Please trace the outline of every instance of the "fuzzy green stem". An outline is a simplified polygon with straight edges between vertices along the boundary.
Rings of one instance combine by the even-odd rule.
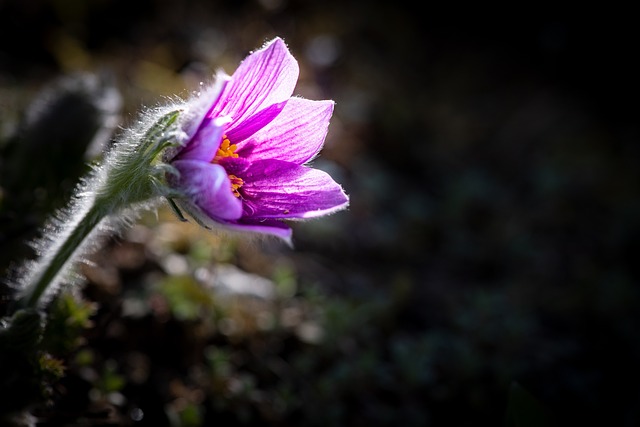
[[[63,269],[66,264],[71,260],[74,254],[88,236],[99,224],[107,215],[106,209],[96,200],[95,202],[73,229],[59,248],[44,268],[42,272],[35,277],[35,281],[28,287],[19,305],[23,308],[37,308],[40,299],[49,285]]]
[[[28,272],[22,279],[21,296],[17,302],[16,309],[32,308],[38,309],[49,287],[58,282],[58,276],[68,270],[67,267],[86,251],[91,239],[97,235],[100,223],[108,217],[126,216],[126,211],[130,213],[145,206],[152,200],[162,196],[169,197],[175,192],[164,184],[165,174],[174,172],[171,168],[158,160],[164,150],[177,144],[172,128],[178,116],[179,111],[173,111],[162,116],[150,127],[142,138],[118,145],[105,159],[103,165],[97,168],[79,191],[75,204],[66,212],[65,219],[54,222],[52,226],[43,231],[51,233],[51,239],[45,238],[40,258],[27,268]]]

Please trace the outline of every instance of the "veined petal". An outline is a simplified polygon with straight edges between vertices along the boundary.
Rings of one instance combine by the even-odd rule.
[[[189,140],[195,135],[198,130],[202,129],[203,122],[207,118],[211,117],[211,112],[217,104],[220,97],[231,78],[231,77],[222,71],[217,71],[214,84],[204,89],[190,100],[188,102],[188,108],[182,116],[182,128]]]
[[[277,159],[299,164],[303,164],[311,160],[321,149],[327,133],[329,122],[333,112],[334,102],[329,100],[315,101],[299,98],[291,98],[286,104],[283,110],[269,125],[264,127],[243,143],[239,143],[239,154],[252,160],[263,159]]]
[[[235,158],[233,157],[225,157],[220,159],[217,163],[224,167],[228,174],[231,174],[239,176],[243,175],[250,165],[250,161],[244,158],[240,157]]]
[[[298,63],[289,51],[282,39],[276,38],[257,51],[248,56],[240,65],[233,75],[232,80],[226,87],[216,108],[212,111],[212,115],[230,115],[233,119],[233,125],[229,128],[231,130],[258,112],[272,105],[286,101],[291,95],[296,84],[299,72]]]
[[[284,101],[269,106],[240,123],[233,123],[232,127],[229,128],[226,134],[230,140],[240,142],[250,137],[255,133],[269,124],[281,113],[288,101]]]
[[[194,136],[178,154],[175,159],[184,160],[198,160],[204,162],[209,162],[213,159],[222,139],[226,124],[230,121],[230,117],[219,117],[214,119],[206,117],[203,121],[200,127]]]
[[[257,160],[245,171],[242,192],[244,199],[244,217],[263,218],[310,218],[335,212],[344,208],[348,205],[348,198],[340,186],[325,172],[296,164],[277,160]]]
[[[240,218],[242,214],[242,202],[233,194],[230,180],[223,166],[195,160],[176,160],[172,164],[179,172],[178,187],[187,193],[193,203],[214,220],[219,219],[231,220]]]

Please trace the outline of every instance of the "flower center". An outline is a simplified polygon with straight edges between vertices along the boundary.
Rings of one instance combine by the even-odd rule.
[[[237,149],[237,144],[232,144],[226,135],[223,135],[223,140],[218,149],[212,163],[218,163],[221,159],[229,157],[233,158],[237,158],[240,156],[235,152]],[[240,198],[240,194],[238,190],[244,183],[243,179],[236,176],[237,175],[229,174],[228,176],[231,182],[231,188],[233,193],[236,197]]]
[[[243,179],[240,178],[232,174],[227,175],[231,181],[231,185],[233,194],[237,197],[239,198],[240,194],[238,190],[244,183]]]
[[[227,157],[237,158],[238,154],[234,152],[238,149],[236,144],[231,144],[230,141],[226,135],[223,135],[223,140],[215,155],[214,159],[214,163],[217,163],[221,159]]]

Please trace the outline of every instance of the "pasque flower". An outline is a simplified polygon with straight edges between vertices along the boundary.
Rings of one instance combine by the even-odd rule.
[[[334,104],[330,100],[314,101],[292,96],[298,77],[298,65],[282,40],[276,38],[246,58],[231,77],[220,72],[212,86],[190,100],[147,110],[133,126],[117,135],[115,143],[78,185],[69,204],[45,224],[41,238],[32,243],[38,255],[16,269],[11,281],[16,291],[10,314],[26,314],[25,319],[38,320],[41,313],[33,317],[28,313],[42,309],[62,287],[80,276],[72,274],[75,264],[94,248],[106,234],[131,224],[142,210],[154,208],[165,197],[180,216],[183,209],[202,225],[276,236],[290,243],[292,231],[283,220],[311,218],[335,212],[348,206],[348,198],[340,186],[326,173],[309,166],[324,144]],[[0,336],[6,330],[4,320],[0,318]]]
[[[170,182],[187,196],[179,200],[180,206],[205,225],[220,226],[227,229],[274,235],[287,241],[291,240],[291,228],[281,220],[311,218],[335,212],[348,206],[348,198],[340,186],[326,173],[307,165],[319,152],[323,146],[334,104],[331,100],[316,101],[291,96],[298,79],[298,64],[281,39],[276,38],[245,58],[231,77],[219,71],[215,84],[188,103],[183,118],[184,142],[166,160],[179,172]]]
[[[348,198],[340,186],[326,173],[308,166],[323,146],[334,105],[332,101],[314,101],[292,96],[298,77],[298,65],[281,39],[276,38],[246,58],[231,77],[219,72],[215,84],[191,100],[145,111],[133,127],[117,135],[115,143],[79,184],[70,203],[43,227],[42,236],[32,244],[38,255],[24,264],[10,276],[15,291],[6,317],[0,318],[0,356],[10,355],[9,361],[26,359],[29,370],[32,362],[41,373],[41,365],[32,358],[41,353],[47,315],[45,308],[56,294],[80,276],[72,272],[76,263],[94,249],[106,234],[133,223],[141,210],[154,208],[165,197],[181,216],[176,202],[204,226],[215,225],[232,230],[274,235],[290,243],[292,230],[281,220],[311,218],[335,212],[348,206]],[[23,377],[7,370],[10,385],[18,384]],[[27,378],[28,384],[35,384],[32,378]]]

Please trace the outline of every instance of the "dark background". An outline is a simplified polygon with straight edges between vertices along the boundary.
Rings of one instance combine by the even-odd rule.
[[[100,1],[0,2],[0,104],[2,131],[6,135],[38,92],[57,77],[81,70],[94,72],[121,93],[120,125],[133,121],[138,108],[161,101],[163,96],[186,95],[221,66],[230,74],[245,55],[276,35],[283,37],[302,66],[297,94],[314,99],[335,99],[337,104],[325,149],[315,165],[329,171],[351,196],[350,210],[311,223],[295,224],[295,251],[272,242],[247,247],[234,242],[226,260],[261,276],[274,277],[272,263],[289,265],[299,289],[294,298],[314,314],[318,309],[326,340],[313,347],[282,331],[233,339],[218,332],[189,336],[192,323],[153,317],[123,320],[127,331],[107,340],[98,329],[89,332],[86,346],[99,354],[108,353],[126,379],[126,356],[134,352],[150,360],[152,381],[121,389],[127,403],[111,403],[112,413],[130,414],[142,407],[147,422],[167,423],[165,412],[148,409],[177,402],[180,392],[150,391],[178,378],[188,385],[189,368],[201,364],[204,344],[230,349],[232,373],[251,373],[263,403],[191,384],[207,397],[192,398],[200,420],[261,425],[463,425],[503,424],[513,381],[523,387],[558,424],[591,422],[626,426],[639,425],[638,316],[639,160],[637,29],[629,10],[548,7],[538,3],[507,9],[454,5],[446,10],[428,4],[403,2],[269,0],[257,1]],[[19,191],[3,186],[3,268],[9,263],[20,238],[32,235],[41,218],[27,207],[40,201],[31,188],[15,207],[7,207]],[[107,299],[90,276],[85,296],[101,304],[95,320],[98,325],[114,321],[109,308],[121,309],[124,290],[146,272],[120,271],[121,292]],[[50,199],[67,197],[75,177],[46,188]],[[69,383],[57,395],[61,405],[87,398]],[[35,216],[20,232],[8,232],[23,209]],[[290,366],[275,377],[260,373],[273,359]],[[145,325],[165,325],[151,343],[141,339]],[[126,235],[103,251],[121,251],[128,246]],[[18,168],[22,177],[37,176],[40,167]],[[178,341],[184,347],[169,358],[161,349],[174,348]],[[285,389],[300,400],[282,398]],[[43,161],[33,149],[33,165]]]

